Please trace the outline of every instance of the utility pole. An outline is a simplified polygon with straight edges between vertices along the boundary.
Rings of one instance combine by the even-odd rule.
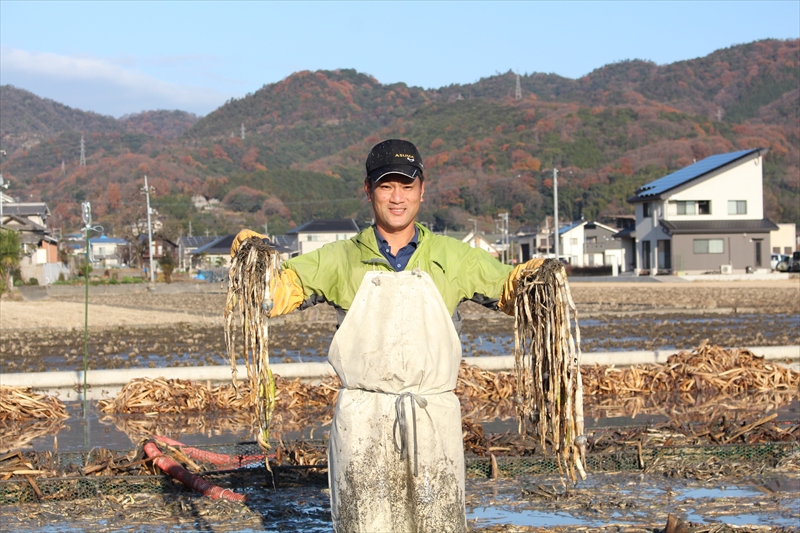
[[[150,282],[151,286],[154,286],[155,280],[153,266],[153,251],[151,216],[150,197],[150,193],[155,191],[154,187],[149,187],[148,184],[146,174],[144,177],[144,186],[141,190],[141,193],[146,195],[147,218],[148,228],[148,244],[149,266]]]
[[[85,148],[84,137],[85,136],[81,135],[80,148],[80,155],[79,166],[82,167],[86,167],[85,152]]]
[[[9,182],[3,180],[2,173],[0,173],[0,225],[2,225],[3,219],[3,204],[4,202],[2,197],[3,195],[2,189],[7,190],[9,186]]]
[[[546,239],[546,255],[549,255],[550,251],[549,234],[550,233],[549,226],[549,221],[546,216],[545,219],[546,225],[545,232],[547,236]]]
[[[471,221],[473,224],[473,237],[476,236],[477,236],[477,220],[472,218],[469,218],[468,221]]]
[[[555,257],[558,261],[560,252],[559,247],[559,239],[558,230],[559,226],[558,215],[558,198],[557,175],[558,173],[557,168],[553,167],[553,179],[554,201],[554,228],[553,232],[554,238],[554,245]]]

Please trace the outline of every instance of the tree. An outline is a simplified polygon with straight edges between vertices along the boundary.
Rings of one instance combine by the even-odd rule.
[[[19,265],[20,257],[20,242],[18,232],[11,230],[0,230],[0,294],[4,293],[7,287],[10,290],[13,285],[12,276],[13,269]]]
[[[163,271],[166,283],[172,283],[172,277],[171,277],[175,267],[175,261],[171,253],[165,253],[158,261],[159,265]]]

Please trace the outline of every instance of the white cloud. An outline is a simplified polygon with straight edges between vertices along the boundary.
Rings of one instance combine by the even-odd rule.
[[[211,88],[183,85],[167,82],[133,68],[134,61],[127,60],[120,63],[101,58],[82,56],[67,56],[44,52],[33,52],[2,46],[0,50],[0,84],[10,84],[70,106],[116,116],[128,113],[154,109],[180,109],[203,115],[215,109],[231,96]]]

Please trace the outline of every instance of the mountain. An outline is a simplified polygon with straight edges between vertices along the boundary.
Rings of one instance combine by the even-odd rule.
[[[663,66],[637,59],[606,65],[577,80],[541,73],[519,75],[522,98],[515,99],[516,74],[508,71],[467,84],[428,90],[399,83],[384,85],[370,76],[351,69],[297,73],[239,99],[232,99],[202,119],[179,111],[151,111],[116,119],[72,109],[9,86],[0,88],[1,143],[10,155],[1,167],[12,183],[11,193],[50,201],[56,224],[72,229],[80,222],[79,203],[87,199],[106,228],[121,229],[144,214],[140,189],[145,174],[157,190],[152,200],[172,237],[189,229],[220,232],[266,224],[276,233],[313,218],[349,216],[369,218],[369,206],[362,199],[363,161],[371,145],[387,137],[404,137],[416,142],[425,159],[428,181],[422,219],[440,229],[471,226],[471,217],[489,223],[500,212],[509,211],[513,226],[536,223],[552,212],[552,166],[559,166],[560,213],[567,218],[604,218],[632,212],[625,200],[639,185],[712,154],[759,146],[769,148],[764,167],[766,215],[776,222],[800,222],[800,40],[766,40],[720,50],[704,57]],[[196,194],[219,199],[222,207],[215,211],[197,211],[190,200]],[[86,168],[77,165],[81,134],[85,138]]]

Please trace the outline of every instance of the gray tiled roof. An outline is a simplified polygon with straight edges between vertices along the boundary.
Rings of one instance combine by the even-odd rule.
[[[760,220],[720,220],[698,221],[671,221],[663,220],[659,222],[672,234],[728,233],[740,233],[745,232],[764,233],[779,229],[777,225],[765,218]]]

